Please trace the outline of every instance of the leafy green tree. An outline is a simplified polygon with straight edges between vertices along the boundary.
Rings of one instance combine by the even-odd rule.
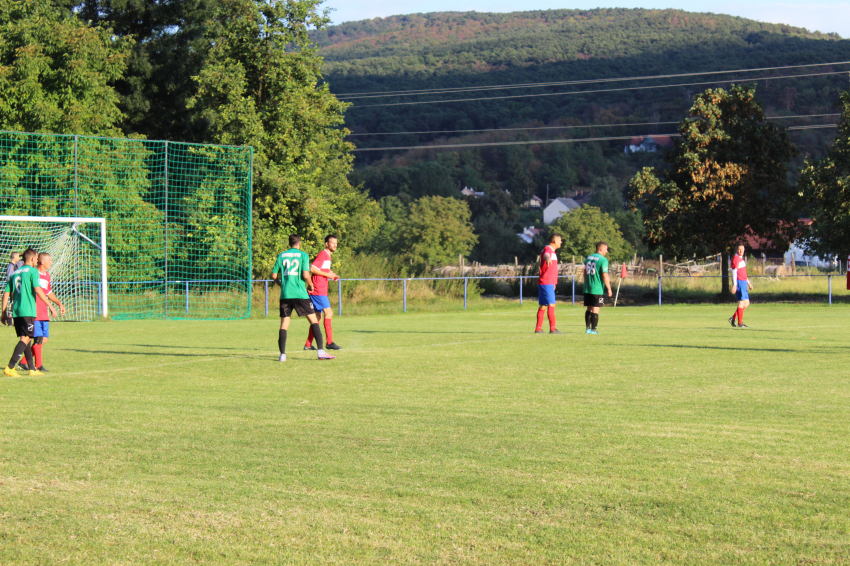
[[[605,176],[594,181],[591,190],[591,196],[588,204],[599,208],[604,212],[614,214],[625,210],[625,203],[623,195],[623,188],[618,184],[616,179],[612,176]]]
[[[49,3],[36,0],[0,0],[0,129],[31,132],[116,135],[119,131],[116,126],[122,116],[118,106],[119,98],[112,85],[125,70],[132,41],[126,38],[113,37],[110,28],[90,26]]]
[[[435,196],[422,198],[409,204],[407,217],[397,223],[393,246],[404,260],[411,260],[416,265],[435,266],[441,264],[447,264],[456,261],[459,255],[467,256],[478,241],[470,221],[471,214],[467,203],[456,199]]]
[[[486,265],[513,263],[515,257],[520,258],[524,257],[526,244],[519,237],[514,229],[497,216],[487,215],[477,219],[474,223],[474,228],[478,241],[471,253],[470,258]]]
[[[559,253],[563,258],[572,255],[585,257],[595,252],[596,242],[605,241],[609,246],[609,259],[617,261],[624,261],[631,257],[635,249],[625,240],[619,227],[612,216],[603,212],[598,208],[590,206],[583,206],[578,209],[563,215],[548,227],[548,232],[562,234],[563,243]]]
[[[840,100],[843,107],[838,133],[827,155],[819,161],[806,160],[799,184],[801,197],[808,203],[813,218],[812,233],[805,238],[805,246],[810,251],[821,255],[850,253],[850,90],[840,94]]]
[[[229,145],[250,145],[254,147],[254,265],[257,273],[268,272],[278,252],[287,247],[287,235],[296,231],[303,237],[307,251],[318,251],[325,234],[345,230],[352,203],[358,200],[360,194],[345,178],[351,167],[350,144],[345,141],[346,130],[340,128],[346,104],[340,102],[329,92],[327,84],[320,85],[322,61],[308,37],[307,29],[325,27],[329,21],[327,14],[318,12],[319,0],[230,0],[223,3],[208,24],[209,55],[197,79],[199,91],[188,106],[208,119],[215,142]]]
[[[508,227],[512,226],[519,219],[519,209],[517,205],[507,193],[498,189],[488,194],[484,198],[466,197],[471,211],[473,222],[477,222],[480,219],[490,216],[496,218],[504,225]]]
[[[709,89],[695,97],[690,118],[678,125],[682,138],[665,157],[670,167],[658,174],[654,168],[643,168],[630,182],[629,200],[633,210],[640,204],[644,213],[646,228],[645,242],[652,248],[662,248],[665,253],[681,256],[723,254],[722,294],[728,294],[728,254],[733,245],[748,235],[762,237],[780,245],[794,239],[797,221],[794,209],[796,193],[787,181],[787,164],[796,151],[786,132],[774,123],[765,122],[761,103],[756,100],[754,86],[734,86],[730,91]]]

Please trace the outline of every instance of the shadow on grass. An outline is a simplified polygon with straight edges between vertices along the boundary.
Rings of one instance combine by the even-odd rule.
[[[748,351],[792,353],[799,353],[804,352],[815,353],[815,351],[808,349],[792,349],[770,348],[737,347],[715,346],[678,345],[675,344],[647,344],[645,346],[663,348],[688,349],[715,350],[726,351]]]

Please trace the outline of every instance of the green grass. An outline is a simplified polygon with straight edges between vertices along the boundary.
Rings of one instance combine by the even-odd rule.
[[[532,335],[536,307],[530,300],[522,309],[336,318],[335,337],[345,347],[334,362],[319,362],[301,348],[307,325],[298,319],[290,331],[288,363],[277,363],[277,321],[56,323],[44,354],[49,376],[0,379],[0,564],[684,564],[850,564],[850,407],[848,306],[754,305],[746,313],[747,331],[728,327],[732,306],[690,306],[602,309],[599,337],[584,335],[581,307],[558,306],[560,336]],[[8,328],[0,338],[4,360],[15,343]]]

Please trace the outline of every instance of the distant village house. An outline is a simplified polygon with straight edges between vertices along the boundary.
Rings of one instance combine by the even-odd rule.
[[[555,198],[543,211],[543,216],[544,224],[548,225],[554,222],[564,214],[578,209],[581,205],[571,198]]]
[[[624,153],[649,152],[657,152],[659,147],[667,149],[673,146],[673,139],[669,136],[662,136],[654,135],[643,137],[645,136],[632,137],[624,149]]]

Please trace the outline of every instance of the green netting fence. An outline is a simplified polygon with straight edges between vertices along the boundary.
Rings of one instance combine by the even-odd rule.
[[[20,216],[99,217],[106,218],[109,310],[112,318],[233,319],[251,315],[251,216],[252,148],[118,138],[8,132],[0,132],[0,215]],[[97,229],[82,224],[80,231]]]

